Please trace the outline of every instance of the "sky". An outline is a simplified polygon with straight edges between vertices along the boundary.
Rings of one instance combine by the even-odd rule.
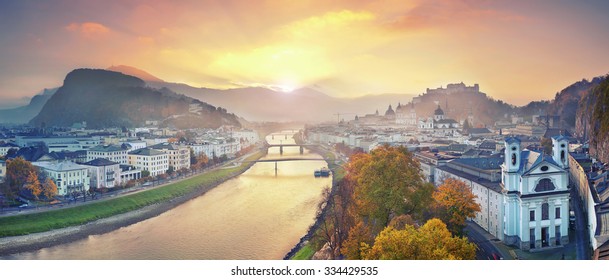
[[[558,91],[574,82],[609,73],[609,30],[609,0],[587,1],[539,0],[533,1],[451,0],[398,0],[376,1],[352,0],[301,0],[297,1],[267,0],[234,1],[230,0],[163,1],[159,0],[95,1],[58,0],[54,1],[2,0],[0,6],[0,108],[19,103],[46,88],[60,86],[66,74],[77,68],[107,68],[113,65],[127,65],[139,68],[167,81],[216,88],[231,88],[249,86],[264,86],[287,91],[308,85],[335,97],[355,97],[370,94],[397,93],[416,94],[451,83],[480,84],[480,90],[494,97],[519,106],[534,100],[552,99]]]

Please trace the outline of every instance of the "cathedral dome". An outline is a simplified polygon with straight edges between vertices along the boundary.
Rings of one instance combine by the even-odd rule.
[[[434,112],[434,115],[444,115],[444,113],[439,104],[438,107]]]
[[[386,112],[385,111],[385,116],[390,116],[395,115],[395,113],[390,104],[389,106]]]

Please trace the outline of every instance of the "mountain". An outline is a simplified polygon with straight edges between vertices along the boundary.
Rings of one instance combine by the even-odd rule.
[[[144,124],[148,120],[161,121],[163,124],[180,128],[201,127],[217,128],[222,125],[229,125],[240,126],[237,117],[233,114],[227,113],[226,109],[215,107],[195,99],[178,94],[166,88],[155,89],[146,86],[144,80],[117,72],[97,69],[77,69],[67,75],[62,86],[57,91],[46,103],[38,115],[31,120],[30,124],[37,126],[71,126],[75,123],[86,122],[88,128],[120,127],[122,126],[131,127]]]
[[[590,154],[596,157],[603,162],[609,162],[609,75],[602,77],[600,83],[588,92],[584,94],[578,106],[576,115],[575,132],[576,136],[589,140]]]
[[[597,77],[589,81],[585,79],[572,84],[559,92],[551,102],[548,107],[547,112],[550,115],[561,115],[562,127],[570,129],[574,128],[576,123],[576,115],[579,105],[581,99],[591,91],[591,90],[599,85],[603,79],[603,77]]]
[[[54,88],[52,89],[45,89],[38,94],[32,97],[28,105],[15,108],[9,109],[0,110],[0,123],[24,124],[30,121],[34,117],[38,114],[44,105],[51,97],[57,90],[59,88]]]
[[[133,67],[124,65],[120,65],[116,66],[112,66],[106,69],[112,71],[123,73],[123,74],[133,76],[141,79],[142,80],[150,82],[164,82],[164,81],[143,70]]]
[[[251,121],[301,121],[305,122],[336,121],[336,113],[344,114],[345,120],[354,118],[356,114],[362,115],[373,112],[377,109],[384,111],[390,104],[394,106],[399,102],[404,103],[411,99],[413,95],[401,94],[394,94],[372,95],[356,98],[338,98],[329,96],[324,93],[308,87],[298,89],[291,92],[282,92],[260,87],[249,87],[223,90],[207,88],[198,88],[179,83],[169,83],[150,82],[146,84],[156,88],[166,87],[176,92],[219,106],[230,108],[243,117]]]

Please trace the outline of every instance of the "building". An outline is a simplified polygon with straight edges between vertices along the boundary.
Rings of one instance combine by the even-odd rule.
[[[87,162],[82,165],[88,166],[89,172],[90,182],[90,186],[94,188],[113,188],[120,185],[122,183],[120,173],[121,175],[121,169],[119,163],[115,162],[102,158],[98,158],[91,161]]]
[[[15,144],[9,143],[1,143],[0,146],[0,157],[5,156],[8,152],[9,150],[14,149],[15,151],[19,150],[19,146]]]
[[[443,165],[439,166],[435,169],[434,184],[439,185],[447,178],[451,178],[459,180],[465,183],[476,197],[476,202],[480,205],[481,211],[476,213],[476,217],[472,220],[493,235],[499,237],[503,228],[503,195],[500,181],[501,175],[501,171],[500,167],[503,162],[503,158],[499,157],[494,158],[461,158],[452,160]]]
[[[423,174],[424,178],[427,182],[435,182],[435,170],[438,166],[442,166],[451,160],[455,159],[456,157],[442,153],[426,151],[415,152],[415,158],[419,161],[422,174]]]
[[[62,151],[62,149],[73,151],[78,150],[86,150],[91,148],[100,144],[100,137],[82,137],[60,136],[54,136],[50,137],[44,136],[15,136],[15,144],[21,147],[25,147],[40,144],[38,143],[43,143],[45,146],[54,151]]]
[[[0,160],[0,183],[4,182],[6,175],[6,161],[2,160]]]
[[[569,166],[568,153],[568,140],[562,136],[552,138],[553,146],[552,155],[546,155],[531,151],[521,149],[521,141],[517,138],[510,137],[505,140],[505,161],[502,167],[502,180],[504,212],[504,229],[502,239],[507,245],[515,245],[524,250],[536,249],[557,246],[568,243],[569,191],[567,187],[569,182],[568,171]]]
[[[532,250],[560,246],[568,243],[569,203],[569,192],[568,187],[569,179],[568,140],[564,137],[560,136],[553,138],[554,149],[551,156],[528,150],[522,150],[520,140],[512,137],[507,138],[504,143],[505,148],[504,157],[470,158],[454,159],[441,166],[435,166],[434,184],[439,185],[448,177],[463,181],[477,197],[476,202],[480,204],[481,210],[473,221],[506,244],[516,246],[523,250]]]
[[[141,178],[141,172],[142,170],[135,167],[136,166],[128,165],[120,165],[121,172],[120,173],[120,181],[124,183],[125,183],[131,180],[137,180]]]
[[[98,158],[103,158],[121,164],[128,164],[128,152],[131,147],[128,145],[124,144],[122,145],[99,145],[94,147],[87,151],[87,161],[91,161]]]
[[[68,161],[67,161],[57,163],[53,162],[33,162],[32,164],[40,168],[48,177],[52,179],[57,186],[59,196],[65,196],[75,192],[79,192],[88,191],[90,187],[90,179],[88,173],[88,167]]]
[[[168,155],[168,162],[169,166],[173,166],[174,170],[178,170],[183,168],[190,169],[190,149],[186,146],[180,146],[176,144],[170,143],[161,143],[156,145],[150,147],[150,148],[164,152]]]
[[[401,106],[399,103],[397,108],[396,106],[396,124],[401,125],[403,125],[408,128],[413,128],[413,129],[417,127],[417,116],[416,112],[414,108],[414,103],[411,103],[409,107],[405,106]]]
[[[460,128],[460,124],[456,121],[454,119],[446,118],[443,111],[439,104],[437,108],[434,112],[433,118],[430,117],[426,119],[425,118],[421,118],[418,125],[419,131],[424,132],[429,132],[437,136],[452,136],[456,134]]]
[[[157,176],[166,173],[168,169],[169,165],[168,154],[161,151],[149,148],[142,148],[128,153],[129,164],[141,170],[150,172],[150,176]]]

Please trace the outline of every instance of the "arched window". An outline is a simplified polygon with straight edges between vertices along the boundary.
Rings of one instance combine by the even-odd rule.
[[[561,152],[561,160],[564,164],[565,160],[565,152],[563,149]]]
[[[512,164],[513,165],[515,166],[516,164],[516,155],[514,152],[512,155],[512,160],[511,158]]]
[[[551,191],[555,189],[555,187],[551,180],[547,178],[543,178],[545,179],[541,179],[537,184],[535,188],[535,192]]]

